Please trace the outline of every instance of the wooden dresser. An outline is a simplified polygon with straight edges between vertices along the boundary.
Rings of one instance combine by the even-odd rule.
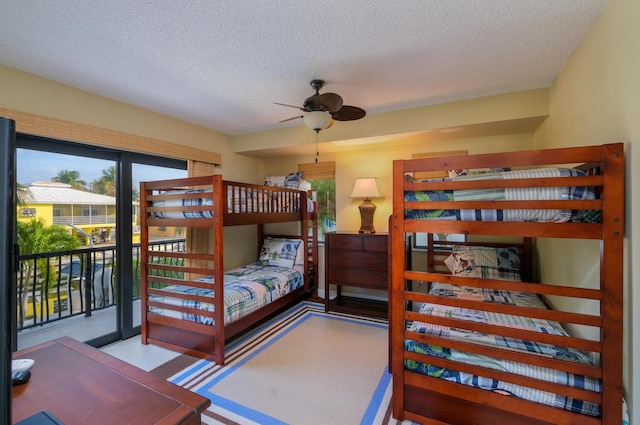
[[[341,232],[325,233],[325,310],[359,314],[388,318],[388,302],[356,296],[343,296],[343,287],[383,290],[388,292],[389,282],[388,234],[365,234]],[[335,285],[337,294],[336,298],[330,299],[330,285]]]

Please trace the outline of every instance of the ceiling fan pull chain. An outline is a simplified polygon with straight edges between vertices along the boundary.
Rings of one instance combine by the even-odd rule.
[[[319,151],[319,131],[321,130],[316,130],[316,154],[315,163],[318,163]]]

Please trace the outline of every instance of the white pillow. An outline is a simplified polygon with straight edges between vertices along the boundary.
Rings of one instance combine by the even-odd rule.
[[[307,191],[311,190],[312,187],[311,182],[310,182],[306,180],[302,179],[299,184],[298,189],[299,190],[307,192]]]

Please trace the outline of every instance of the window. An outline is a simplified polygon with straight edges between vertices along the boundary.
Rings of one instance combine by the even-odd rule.
[[[20,212],[21,216],[26,217],[34,217],[37,215],[36,210],[36,208],[21,208]]]
[[[90,208],[83,208],[82,213],[82,215],[87,217],[92,216],[98,216],[99,214],[98,209],[89,207]]]
[[[316,191],[316,198],[318,218],[318,235],[319,241],[323,242],[325,233],[336,230],[335,188],[335,161],[332,161],[301,164],[298,165],[298,171],[303,173],[302,178],[310,182],[312,189]]]
[[[324,233],[336,231],[335,187],[335,179],[320,179],[316,180],[310,180],[312,187],[312,189],[316,191],[316,197],[318,220],[318,237],[319,241],[324,241]]]

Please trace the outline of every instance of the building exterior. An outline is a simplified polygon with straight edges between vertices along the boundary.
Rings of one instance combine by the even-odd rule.
[[[54,182],[35,182],[30,184],[21,196],[22,204],[18,208],[17,220],[26,221],[36,217],[44,219],[47,224],[52,225],[68,226],[71,233],[84,240],[88,246],[94,243],[107,243],[113,239],[116,222],[116,198],[100,194],[74,189],[69,184]],[[135,205],[135,221],[137,224],[137,213],[138,205]]]

